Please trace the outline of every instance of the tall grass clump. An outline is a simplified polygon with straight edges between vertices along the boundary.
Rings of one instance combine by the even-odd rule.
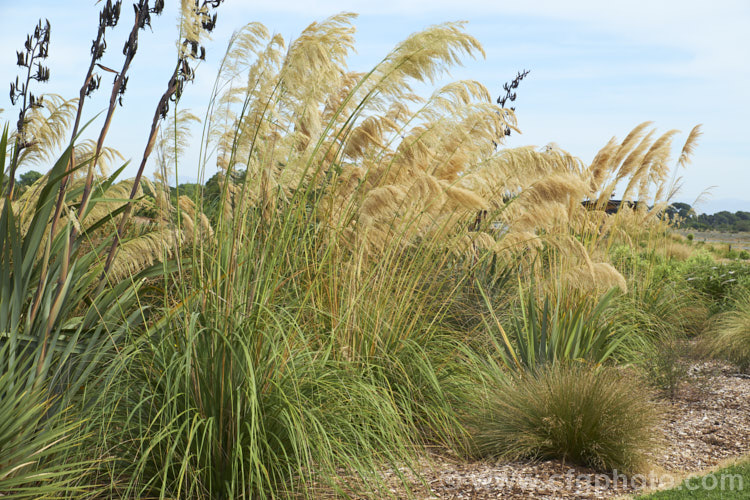
[[[106,407],[118,410],[102,423],[108,428],[100,448],[116,457],[99,472],[99,477],[113,476],[112,493],[129,497],[158,496],[193,498],[315,497],[331,493],[373,491],[381,481],[374,471],[383,466],[409,465],[416,442],[409,431],[411,422],[403,416],[393,394],[375,376],[376,370],[341,354],[327,327],[328,317],[311,298],[315,292],[318,237],[307,216],[303,199],[281,204],[271,220],[252,208],[216,225],[216,235],[194,248],[182,281],[169,286],[168,303],[176,305],[164,311],[162,318],[140,334],[134,333],[132,358],[119,371]]]
[[[485,402],[466,417],[475,456],[509,459],[559,459],[605,471],[616,470],[631,473],[644,470],[648,463],[648,457],[659,445],[658,435],[659,411],[650,394],[640,384],[618,368],[574,363],[559,363],[507,376],[496,372],[483,389],[480,398]]]
[[[134,365],[122,374],[125,399],[111,402],[124,410],[113,427],[126,429],[118,455],[112,475],[123,478],[122,492],[135,496],[163,494],[196,498],[317,497],[325,487],[332,491],[374,490],[381,481],[375,472],[379,467],[408,465],[423,436],[417,430],[419,422],[432,423],[433,408],[421,402],[428,389],[439,389],[435,369],[418,355],[426,346],[417,270],[427,270],[426,258],[407,259],[397,237],[380,241],[379,260],[371,260],[369,246],[354,251],[343,244],[338,219],[328,223],[326,213],[335,192],[328,158],[316,156],[321,148],[340,152],[341,144],[324,144],[343,131],[332,121],[338,110],[310,137],[293,133],[273,148],[266,134],[280,132],[277,117],[287,117],[289,127],[316,125],[306,121],[318,109],[312,104],[327,95],[300,95],[301,87],[288,85],[287,78],[323,78],[332,60],[305,69],[313,73],[300,76],[299,58],[314,53],[324,44],[346,50],[350,16],[340,16],[309,28],[282,59],[261,74],[268,79],[249,89],[225,143],[224,171],[210,237],[193,239],[183,281],[169,287],[176,308],[165,311],[165,320],[149,331]],[[255,25],[244,32],[246,44],[265,33]],[[246,173],[238,177],[231,172],[245,161]],[[273,39],[268,50],[278,50],[279,39]],[[314,99],[307,108],[298,106],[306,99]],[[265,108],[278,105],[278,115]]]
[[[310,26],[287,50],[281,37],[270,37],[264,27],[252,24],[234,36],[218,77],[216,100],[224,105],[207,119],[220,122],[221,135],[204,137],[204,148],[217,147],[218,198],[212,208],[212,231],[196,236],[175,253],[187,256],[179,281],[168,277],[165,317],[145,330],[133,361],[120,374],[122,387],[108,404],[119,409],[109,429],[123,429],[114,433],[112,468],[102,473],[117,478],[114,487],[125,495],[164,495],[210,498],[319,496],[321,487],[335,491],[378,490],[380,467],[409,465],[426,440],[451,443],[460,432],[446,381],[456,371],[454,332],[441,326],[442,308],[428,304],[432,292],[449,269],[459,273],[472,265],[472,259],[451,247],[481,199],[445,180],[421,172],[416,185],[406,186],[405,161],[415,173],[433,168],[428,157],[410,149],[421,136],[433,141],[455,132],[440,124],[446,112],[462,110],[475,128],[481,116],[492,116],[491,130],[471,128],[479,134],[499,136],[501,124],[488,104],[471,102],[472,97],[489,100],[484,90],[473,81],[447,90],[423,107],[434,128],[415,132],[397,151],[388,145],[413,118],[397,102],[406,96],[410,79],[431,80],[459,55],[479,51],[477,43],[454,24],[436,26],[403,42],[368,74],[347,74],[341,65],[352,44],[351,15],[343,14]],[[373,115],[391,109],[395,114],[373,128]],[[454,144],[474,148],[464,136],[453,138]],[[226,85],[226,81],[247,79],[251,85]],[[491,140],[481,147],[489,152]]]
[[[252,316],[224,332],[205,322],[197,312],[182,321],[171,322],[151,341],[145,341],[132,358],[116,387],[111,403],[117,410],[107,441],[116,459],[108,466],[119,481],[113,482],[112,494],[128,497],[219,498],[290,497],[302,494],[313,497],[336,492],[361,493],[379,484],[379,478],[370,474],[380,466],[408,463],[409,453],[402,447],[408,440],[406,428],[389,394],[325,352],[310,349],[300,329],[282,313],[268,318],[275,323],[258,325]]]

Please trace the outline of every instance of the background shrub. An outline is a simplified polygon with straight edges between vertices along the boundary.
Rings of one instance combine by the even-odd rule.
[[[750,289],[750,267],[741,262],[730,262],[718,263],[707,257],[699,257],[688,261],[684,270],[685,280],[692,288],[704,295],[711,305],[710,309],[711,313],[717,313],[725,310],[731,306],[731,298],[733,291],[737,288]]]

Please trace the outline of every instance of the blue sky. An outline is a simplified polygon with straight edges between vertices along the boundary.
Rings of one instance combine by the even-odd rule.
[[[678,147],[695,124],[702,123],[705,129],[692,165],[682,174],[684,182],[678,200],[692,202],[701,192],[713,186],[710,199],[698,208],[705,211],[750,209],[750,125],[750,0],[695,1],[691,0],[568,1],[543,0],[518,2],[434,0],[428,1],[338,1],[282,0],[275,2],[228,1],[220,8],[218,26],[208,47],[208,61],[199,67],[196,81],[187,89],[181,105],[203,114],[217,64],[231,32],[248,22],[259,21],[290,40],[311,22],[342,11],[357,12],[357,54],[349,60],[350,70],[366,70],[380,60],[395,44],[413,32],[442,21],[468,20],[467,30],[483,44],[487,59],[469,60],[451,72],[451,79],[476,79],[498,96],[503,83],[525,68],[532,72],[519,89],[516,105],[522,135],[513,136],[507,146],[557,144],[588,162],[613,135],[622,138],[637,124],[651,119],[660,132],[679,128]],[[40,16],[49,18],[53,29],[50,53],[51,82],[44,90],[70,97],[77,95],[87,65],[99,9],[94,0],[0,1],[0,85],[6,86],[16,76],[15,53]],[[142,33],[123,108],[118,109],[107,143],[136,161],[141,155],[156,102],[166,86],[174,56],[177,2],[169,0],[164,16],[153,21],[153,32]],[[108,37],[109,50],[102,64],[118,68],[132,10],[126,1],[120,27]],[[103,87],[85,107],[89,118],[106,107],[109,92]],[[189,153],[181,167],[182,181],[196,176],[197,164]],[[15,123],[15,113],[4,93],[0,98],[1,118]]]

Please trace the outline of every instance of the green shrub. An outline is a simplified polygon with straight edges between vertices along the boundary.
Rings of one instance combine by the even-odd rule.
[[[749,260],[750,258],[750,252],[746,250],[743,250],[739,252],[738,258],[742,260]]]
[[[704,330],[709,314],[708,300],[705,295],[694,289],[685,278],[685,268],[699,262],[706,265],[714,261],[699,254],[684,262],[669,261],[661,264],[650,262],[644,257],[638,265],[624,268],[628,277],[629,291],[616,297],[615,302],[607,311],[608,318],[624,340],[617,353],[617,362],[637,365],[653,387],[671,396],[675,394],[684,375],[684,366],[681,360],[684,354],[684,337],[700,334]]]
[[[715,313],[723,311],[729,306],[733,292],[737,288],[746,288],[750,283],[750,266],[742,262],[735,262],[717,263],[712,261],[690,259],[684,269],[685,279],[689,285],[708,299],[711,305],[711,312]]]
[[[641,470],[646,466],[649,454],[659,445],[657,427],[660,417],[658,407],[653,404],[649,391],[617,369],[609,367],[596,368],[589,365],[572,365],[560,363],[538,370],[505,377],[496,373],[480,396],[483,400],[467,418],[467,428],[472,439],[474,455],[481,457],[499,457],[507,459],[561,459],[604,471],[615,469],[629,473]]]
[[[654,342],[644,350],[641,364],[649,381],[653,387],[669,397],[675,398],[680,385],[685,379],[687,375],[687,366],[683,360],[687,354],[687,348],[686,343],[675,338],[667,337]]]
[[[692,233],[688,233],[687,236],[686,235],[688,241],[693,242],[694,238],[694,234]]]

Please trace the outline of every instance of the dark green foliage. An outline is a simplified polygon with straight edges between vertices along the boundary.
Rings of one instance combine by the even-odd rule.
[[[738,211],[734,213],[727,211],[722,211],[712,214],[697,214],[689,204],[677,202],[672,204],[665,210],[665,214],[673,218],[677,216],[680,220],[680,227],[687,229],[739,232],[750,232],[750,212],[744,211]]]
[[[691,216],[695,216],[695,213],[691,206],[688,204],[680,202],[674,202],[663,212],[673,218],[678,217],[684,220]]]
[[[722,211],[712,214],[702,214],[696,215],[692,211],[688,212],[682,209],[676,211],[683,219],[680,225],[683,229],[692,229],[705,231],[710,230],[714,231],[733,232],[750,232],[750,212],[746,211],[738,211],[734,213],[727,211]],[[674,204],[673,206],[680,205],[686,204]]]
[[[174,197],[173,203],[176,199],[176,195],[179,193],[180,196],[186,196],[193,200],[200,199],[202,191],[202,186],[197,183],[184,183],[178,185],[177,188],[170,188],[173,199]]]
[[[15,184],[14,194],[14,198],[17,198],[21,195],[33,184],[38,180],[42,178],[43,174],[33,170],[31,170],[20,175]]]
[[[30,186],[42,177],[42,174],[36,171],[32,170],[20,175],[17,184],[20,188],[21,186],[26,187]]]

